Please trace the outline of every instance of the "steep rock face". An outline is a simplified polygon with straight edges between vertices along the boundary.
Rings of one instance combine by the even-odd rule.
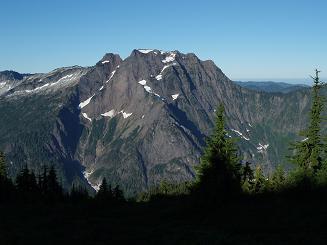
[[[68,189],[73,183],[97,189],[103,177],[107,177],[112,185],[120,184],[129,196],[142,191],[164,179],[172,181],[184,181],[194,178],[194,167],[198,162],[207,136],[211,133],[214,123],[215,110],[220,103],[224,104],[226,112],[228,135],[239,139],[237,143],[244,160],[262,163],[267,171],[282,161],[287,152],[288,142],[296,137],[296,133],[306,125],[306,117],[310,104],[310,90],[304,90],[293,92],[286,95],[252,91],[233,84],[212,61],[201,61],[193,54],[183,54],[177,51],[167,52],[156,50],[135,50],[124,61],[116,54],[106,54],[95,66],[86,68],[78,67],[60,68],[49,73],[24,76],[5,76],[6,84],[13,80],[16,86],[4,87],[0,100],[0,147],[6,151],[10,163],[10,171],[13,177],[24,163],[37,170],[44,164],[56,164],[63,183]]]

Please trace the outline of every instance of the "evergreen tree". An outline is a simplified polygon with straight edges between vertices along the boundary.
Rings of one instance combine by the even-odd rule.
[[[318,185],[323,187],[327,187],[327,136],[325,136],[324,139],[323,152],[323,156],[322,165],[320,169],[317,172],[316,178],[317,182]]]
[[[291,157],[291,162],[296,164],[303,169],[304,173],[310,175],[320,169],[322,164],[322,145],[320,131],[321,115],[323,108],[323,99],[320,94],[320,90],[323,85],[319,78],[319,72],[320,71],[316,70],[316,74],[314,78],[314,84],[312,90],[312,106],[310,112],[310,120],[309,127],[300,134],[300,135],[305,137],[305,139],[301,141],[295,143],[292,147],[295,153],[293,157]]]
[[[280,192],[284,187],[285,189],[285,180],[286,182],[285,172],[282,166],[280,165],[279,164],[273,173],[271,177],[271,187],[272,191],[276,192]]]
[[[16,179],[16,187],[18,191],[22,194],[22,197],[26,198],[26,197],[31,199],[35,198],[36,195],[37,197],[38,191],[38,186],[36,180],[35,174],[32,172],[30,172],[27,166],[27,164],[17,176]]]
[[[0,151],[0,179],[6,179],[7,177],[7,169],[6,164],[5,157],[4,153]]]
[[[113,189],[113,196],[115,200],[116,201],[121,202],[125,200],[124,197],[123,191],[120,189],[119,185],[115,185],[117,186]]]
[[[99,188],[99,190],[96,195],[96,199],[103,201],[109,201],[113,199],[113,194],[111,188],[107,183],[107,181],[105,177],[104,177],[101,184]]]
[[[254,176],[253,171],[250,166],[252,164],[248,162],[247,161],[243,167],[242,165],[242,172],[241,176],[242,186],[242,191],[246,193],[250,193],[252,192]]]
[[[71,189],[69,197],[72,202],[76,203],[80,203],[89,199],[89,196],[87,190],[85,188],[78,185],[73,184]]]
[[[62,188],[58,181],[56,171],[53,165],[52,165],[47,176],[46,181],[47,187],[47,191],[46,196],[47,196],[51,199],[57,199],[61,197],[62,195]]]
[[[58,181],[56,171],[54,167],[55,166],[51,166],[51,167],[48,174],[48,185],[49,191],[56,192],[61,191],[61,187]]]
[[[247,163],[246,161],[245,166],[242,167],[242,182],[246,182],[245,181],[251,182],[253,179],[254,178],[253,171],[250,166],[252,164],[248,162]]]
[[[9,201],[14,195],[14,187],[12,182],[11,179],[8,178],[7,173],[5,157],[5,155],[0,150],[0,201]]]
[[[200,193],[211,199],[215,199],[217,200],[233,194],[239,193],[241,188],[240,183],[240,165],[234,141],[226,136],[224,113],[224,107],[221,105],[217,111],[216,118],[215,128],[212,136],[208,139],[206,148],[205,149],[199,165],[196,169],[197,173],[195,187]]]
[[[253,186],[252,191],[254,193],[262,193],[266,191],[267,189],[267,181],[263,173],[261,166],[260,165],[256,167],[254,174]]]

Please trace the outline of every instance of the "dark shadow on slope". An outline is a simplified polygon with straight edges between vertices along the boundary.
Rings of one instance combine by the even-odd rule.
[[[204,146],[205,144],[205,135],[201,133],[201,132],[195,124],[190,120],[189,119],[184,111],[180,110],[178,107],[173,104],[168,104],[168,108],[171,113],[171,115],[178,123],[186,128],[191,131],[191,132],[197,139],[201,146]]]

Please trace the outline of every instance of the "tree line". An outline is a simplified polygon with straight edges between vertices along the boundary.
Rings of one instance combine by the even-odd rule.
[[[119,203],[126,202],[122,191],[118,185],[113,188],[108,184],[105,178],[103,179],[98,192],[93,196],[89,195],[89,192],[83,187],[79,185],[73,185],[70,191],[65,191],[58,179],[56,170],[53,165],[49,167],[43,166],[42,173],[36,174],[26,166],[17,174],[15,181],[9,178],[7,174],[6,162],[4,154],[0,151],[0,201],[6,202],[9,201],[22,201],[26,202],[43,201],[47,203],[54,203],[70,201],[77,202],[92,200],[99,202],[110,203]]]

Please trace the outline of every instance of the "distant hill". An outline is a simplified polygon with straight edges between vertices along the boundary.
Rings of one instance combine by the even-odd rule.
[[[272,93],[287,93],[299,90],[306,88],[309,88],[310,86],[302,84],[292,84],[281,82],[265,81],[261,82],[247,81],[248,82],[235,81],[235,83],[245,88],[257,91],[262,91]]]

